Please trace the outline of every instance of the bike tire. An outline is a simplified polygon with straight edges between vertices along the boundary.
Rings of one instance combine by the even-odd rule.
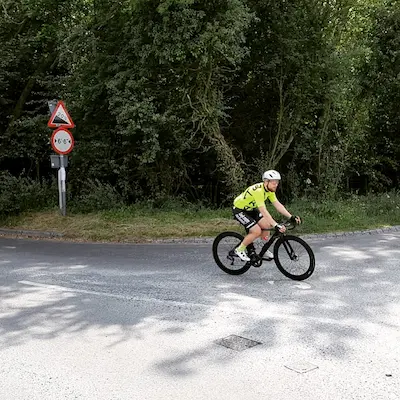
[[[236,232],[227,231],[220,234],[215,238],[213,243],[212,250],[214,259],[219,268],[226,273],[232,275],[240,275],[246,272],[251,266],[251,262],[244,262],[240,260],[237,256],[232,257],[232,260],[227,258],[231,256],[229,253],[233,251],[243,240],[243,236]],[[233,266],[236,260],[237,262],[238,269],[231,268],[230,265]]]
[[[302,239],[296,236],[286,235],[279,238],[275,244],[274,249],[274,259],[278,269],[282,274],[291,279],[299,281],[304,280],[310,277],[314,271],[315,267],[315,256],[310,246]],[[294,267],[299,265],[301,260],[304,262],[304,268],[302,268],[302,273],[296,275],[290,267]],[[296,259],[291,259],[288,249],[294,249]]]

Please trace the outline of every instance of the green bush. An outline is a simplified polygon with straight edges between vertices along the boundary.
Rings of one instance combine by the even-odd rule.
[[[75,212],[86,213],[105,210],[117,209],[123,206],[124,202],[123,198],[113,186],[107,183],[103,183],[96,179],[97,180],[88,180],[84,187],[82,188],[81,193],[73,198],[71,202],[70,209]]]
[[[8,171],[0,172],[0,217],[3,217],[11,215],[17,215],[25,211],[41,210],[56,204],[57,198],[57,185],[53,182],[39,181],[26,177],[18,177],[11,175]]]

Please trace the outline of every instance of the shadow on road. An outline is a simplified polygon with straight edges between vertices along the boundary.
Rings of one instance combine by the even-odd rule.
[[[103,246],[60,243],[61,251],[48,250],[46,246],[41,247],[42,255],[38,254],[33,245],[16,242],[15,253],[10,245],[1,247],[0,275],[3,281],[0,287],[0,348],[4,349],[33,340],[50,340],[61,336],[66,338],[94,330],[98,337],[107,337],[107,347],[111,348],[133,340],[139,343],[154,337],[153,347],[166,348],[164,356],[153,367],[165,374],[183,376],[196,373],[196,369],[208,363],[227,363],[227,350],[231,357],[236,351],[218,347],[214,340],[233,334],[260,341],[263,347],[272,350],[278,346],[292,346],[310,348],[321,357],[342,359],[351,356],[356,340],[369,335],[374,338],[381,329],[395,333],[399,328],[400,294],[399,285],[400,235],[385,234],[375,236],[310,243],[316,254],[316,272],[308,281],[296,282],[283,277],[272,263],[265,264],[259,269],[252,269],[242,276],[229,276],[218,270],[212,261],[209,248],[205,246],[166,246],[160,245],[135,247],[135,262],[129,261],[128,253],[132,247]]]

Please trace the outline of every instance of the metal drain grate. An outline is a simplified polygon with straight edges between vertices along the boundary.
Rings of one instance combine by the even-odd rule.
[[[299,373],[305,373],[318,368],[319,367],[315,365],[307,362],[297,362],[292,364],[284,365],[284,366],[289,369]]]
[[[256,341],[239,336],[235,335],[229,335],[231,336],[217,340],[216,343],[225,347],[238,351],[242,351],[249,348],[253,347],[259,344],[261,344],[261,342]]]

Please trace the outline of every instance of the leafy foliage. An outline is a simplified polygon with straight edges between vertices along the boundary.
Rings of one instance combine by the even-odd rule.
[[[387,1],[375,9],[372,15],[372,22],[369,34],[370,53],[363,70],[363,80],[364,88],[369,100],[370,128],[368,137],[370,158],[374,167],[370,174],[372,184],[377,190],[391,186],[398,186],[399,182],[400,162],[400,140],[399,136],[400,128],[400,117],[399,113],[400,105],[400,4],[396,1]]]
[[[271,0],[122,0],[118,2],[97,0],[2,0],[0,12],[0,168],[18,176],[40,180],[51,176],[47,101],[56,98],[64,99],[77,126],[74,130],[75,144],[68,172],[68,194],[78,210],[104,209],[111,205],[128,204],[147,199],[158,205],[176,198],[215,206],[227,203],[249,183],[259,180],[263,169],[276,168],[284,174],[282,191],[294,199],[304,196],[331,199],[353,190],[362,192],[398,187],[400,149],[399,84],[400,5],[394,0],[299,0],[295,2]]]
[[[69,207],[72,211],[83,212],[92,212],[110,209],[118,209],[124,204],[122,196],[116,191],[114,187],[107,183],[102,183],[98,180],[88,180],[79,195],[76,195]]]
[[[38,210],[53,206],[57,200],[56,185],[52,182],[41,181],[34,180],[28,177],[17,177],[3,171],[0,175],[0,217],[4,217],[10,215],[15,215],[28,210]]]

